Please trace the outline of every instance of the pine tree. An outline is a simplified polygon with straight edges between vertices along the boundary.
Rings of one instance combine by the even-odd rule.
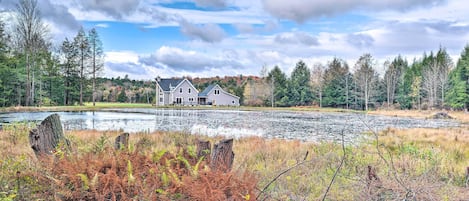
[[[82,26],[74,39],[74,44],[76,49],[78,53],[78,58],[80,67],[79,71],[80,81],[80,93],[79,104],[83,106],[83,92],[84,82],[86,81],[86,77],[87,63],[86,63],[90,56],[90,48],[86,34]]]
[[[101,72],[103,69],[104,65],[104,61],[103,46],[98,34],[97,30],[94,28],[89,31],[88,37],[88,41],[90,48],[91,63],[92,85],[92,98],[93,106],[95,106],[96,96],[96,80],[97,74]]]
[[[337,58],[333,58],[333,60],[328,63],[327,68],[324,73],[323,101],[323,105],[327,107],[343,107],[348,108],[350,103],[351,97],[350,89],[352,85],[352,81],[348,65],[344,60]]]
[[[450,73],[449,78],[449,89],[447,93],[447,99],[450,106],[456,109],[463,109],[467,110],[469,106],[469,45],[467,45],[462,52],[457,64],[456,68]]]
[[[290,79],[290,84],[288,88],[289,93],[291,94],[289,102],[289,105],[307,105],[311,104],[312,100],[312,89],[310,83],[311,74],[309,69],[306,64],[302,61],[300,60],[296,65],[296,66],[292,72]]]
[[[289,102],[289,98],[287,95],[287,80],[286,76],[278,66],[275,66],[268,74],[267,78],[267,82],[271,89],[272,94],[270,96],[270,100],[266,100],[266,101],[271,103],[273,107],[274,106],[287,106]]]

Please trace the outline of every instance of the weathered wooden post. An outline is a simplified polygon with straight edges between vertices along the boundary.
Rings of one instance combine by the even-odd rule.
[[[126,147],[128,146],[129,138],[129,133],[122,133],[122,134],[116,137],[115,140],[114,148],[117,150],[121,149],[121,147]]]
[[[233,139],[225,139],[223,140],[222,140],[218,143],[214,145],[211,157],[210,166],[212,170],[217,170],[227,172],[231,170],[234,158],[234,153],[232,150],[233,143]]]
[[[29,131],[29,140],[31,147],[35,152],[36,156],[43,155],[49,155],[53,154],[60,144],[65,149],[70,151],[70,142],[65,138],[64,134],[59,115],[57,114],[52,114],[43,120],[40,125],[37,125],[37,127]]]
[[[207,159],[207,156],[211,156],[210,155],[211,146],[210,141],[198,140],[197,141],[197,148],[196,152],[197,154],[197,158],[206,157],[203,159]]]

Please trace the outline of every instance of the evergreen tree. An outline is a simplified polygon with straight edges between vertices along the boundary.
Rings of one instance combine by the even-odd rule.
[[[66,38],[63,42],[61,48],[61,68],[63,77],[64,85],[64,90],[63,105],[72,105],[76,100],[77,88],[79,85],[79,67],[77,57],[78,59],[78,52],[77,52],[73,42],[70,41]]]
[[[323,100],[323,105],[327,107],[341,107],[348,108],[351,98],[350,90],[352,85],[352,81],[348,65],[344,60],[337,58],[333,58],[333,60],[328,63],[327,68],[324,73]]]
[[[295,69],[292,72],[289,83],[288,90],[290,94],[289,105],[307,105],[311,104],[312,100],[312,89],[310,83],[311,74],[309,69],[304,62],[300,60],[296,65]]]
[[[88,41],[90,48],[91,65],[92,85],[92,98],[93,106],[95,106],[96,96],[96,78],[98,74],[99,73],[103,70],[104,64],[104,60],[103,45],[95,28],[92,28],[89,32],[88,37]]]
[[[126,102],[127,98],[126,93],[124,88],[122,88],[120,93],[119,94],[117,98],[117,101],[122,103]]]
[[[447,99],[449,104],[452,108],[459,109],[463,109],[467,110],[469,106],[469,45],[467,45],[462,52],[457,64],[456,68],[450,73],[449,78],[449,89],[447,93]]]
[[[287,95],[287,80],[286,76],[278,66],[275,66],[268,74],[267,78],[267,82],[271,89],[271,93],[270,100],[266,100],[267,102],[271,102],[272,106],[287,106],[289,102],[289,98]]]
[[[86,80],[85,79],[87,68],[87,63],[86,63],[90,56],[90,48],[89,44],[88,39],[84,30],[82,26],[74,39],[74,43],[76,50],[78,53],[78,57],[80,68],[79,67],[80,85],[80,93],[79,104],[83,106],[83,88]]]

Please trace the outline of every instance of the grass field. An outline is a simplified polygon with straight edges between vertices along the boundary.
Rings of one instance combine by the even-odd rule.
[[[77,131],[66,132],[66,137],[71,141],[74,148],[71,152],[56,151],[54,160],[38,161],[28,143],[27,134],[31,125],[18,124],[6,126],[0,134],[0,200],[34,200],[38,199],[53,200],[64,198],[70,199],[99,200],[110,198],[125,200],[223,200],[230,197],[236,200],[255,200],[259,195],[259,200],[321,200],[327,191],[327,200],[463,200],[468,198],[466,169],[469,165],[469,127],[446,129],[411,129],[407,130],[389,129],[377,134],[370,134],[370,140],[354,146],[345,146],[343,150],[341,143],[308,143],[292,140],[263,139],[255,137],[236,139],[234,145],[235,158],[232,171],[228,173],[212,172],[205,162],[197,165],[198,159],[193,157],[194,145],[197,139],[209,140],[213,144],[221,139],[171,132],[141,133],[131,134],[129,146],[117,151],[112,149],[114,139],[119,132]],[[279,177],[272,184],[266,187],[275,177]],[[294,168],[281,174],[290,167]],[[327,190],[332,180],[331,188]]]

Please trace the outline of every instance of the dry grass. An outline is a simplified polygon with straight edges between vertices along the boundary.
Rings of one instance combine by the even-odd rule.
[[[422,118],[429,118],[434,114],[441,111],[423,110],[377,110],[375,111],[369,111],[368,114],[373,114],[391,116],[407,117]],[[465,123],[469,123],[469,113],[461,111],[445,111],[450,116],[461,122]]]
[[[185,149],[184,156],[194,166],[194,162],[189,153],[193,152],[196,139],[208,140],[213,144],[221,139],[175,132],[163,132],[131,134],[129,147],[124,151],[116,152],[112,150],[114,139],[120,132],[80,131],[67,132],[65,136],[71,140],[75,148],[71,154],[47,166],[38,165],[37,160],[29,147],[27,136],[28,127],[19,125],[0,130],[0,146],[4,147],[0,152],[0,201],[15,196],[17,200],[27,199],[32,200],[45,197],[54,199],[58,196],[89,200],[112,197],[124,200],[133,199],[188,200],[223,200],[228,193],[236,200],[254,200],[261,189],[282,171],[301,162],[303,163],[280,177],[260,196],[261,200],[320,200],[324,193],[342,157],[341,145],[334,143],[308,143],[292,140],[266,139],[255,137],[236,139],[234,145],[235,159],[232,172],[227,174],[212,174],[202,165],[199,176],[194,178],[182,163],[171,163],[170,169],[158,159],[172,160]],[[389,129],[379,134],[379,144],[372,139],[357,146],[347,146],[345,162],[328,194],[327,200],[404,200],[406,195],[417,200],[464,200],[469,196],[465,181],[465,171],[469,163],[469,127],[446,129],[409,129],[405,130]],[[367,166],[373,167],[378,180],[368,180]],[[110,177],[99,170],[109,166],[115,176]],[[128,163],[132,164],[132,175],[137,179],[129,183]],[[178,172],[176,178],[171,176],[171,171]],[[113,186],[105,185],[105,181],[112,182]],[[96,174],[100,180],[92,181]],[[162,152],[170,154],[163,157]]]

